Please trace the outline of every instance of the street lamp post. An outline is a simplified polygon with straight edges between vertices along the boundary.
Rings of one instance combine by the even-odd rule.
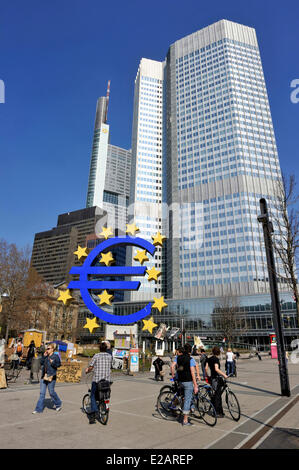
[[[2,298],[8,298],[10,297],[10,293],[8,289],[8,292],[6,292],[0,293],[0,301],[1,309],[0,311],[2,311]],[[9,330],[10,320],[10,314],[7,319],[6,328],[5,340],[7,344]]]
[[[273,314],[273,323],[276,335],[277,343],[277,349],[279,365],[279,369],[281,389],[281,394],[284,396],[290,396],[290,389],[284,344],[283,336],[279,297],[275,264],[272,238],[272,234],[274,231],[272,223],[269,219],[267,204],[266,200],[263,197],[260,201],[260,205],[261,213],[258,217],[258,222],[262,223],[264,235],[269,279]]]

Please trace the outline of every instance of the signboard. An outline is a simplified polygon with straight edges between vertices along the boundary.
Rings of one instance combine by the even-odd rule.
[[[278,358],[277,349],[276,334],[270,334],[270,341],[271,357],[272,359],[276,359]]]
[[[127,357],[128,357],[128,350],[122,349],[113,349],[113,355],[112,368],[115,369],[123,369],[124,367],[124,358]]]
[[[179,328],[172,328],[171,330],[167,332],[168,339],[169,338],[175,339],[177,336],[180,330]]]
[[[162,340],[164,339],[166,334],[167,328],[166,324],[162,323],[161,323],[154,337],[157,339]]]
[[[114,334],[122,335],[126,335],[130,337],[130,333],[131,334],[137,338],[138,333],[138,329],[137,324],[131,325],[119,325],[105,324],[105,339],[111,341],[115,339]]]
[[[138,372],[139,370],[139,353],[138,355],[139,350],[137,349],[130,349],[130,371],[133,372]]]

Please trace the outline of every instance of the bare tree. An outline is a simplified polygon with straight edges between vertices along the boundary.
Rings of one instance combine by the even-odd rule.
[[[296,303],[297,315],[299,321],[299,298],[297,273],[299,238],[299,210],[298,208],[299,196],[296,192],[296,184],[295,177],[292,173],[289,177],[282,175],[282,179],[277,181],[275,192],[274,212],[270,215],[273,221],[274,229],[273,243],[274,249],[278,258],[281,262],[285,275],[284,277],[280,276],[291,289]]]
[[[23,313],[29,328],[41,328],[46,322],[46,318],[48,314],[48,301],[49,286],[33,267],[31,266],[28,271],[26,286],[22,298],[23,302]]]
[[[230,347],[235,338],[245,333],[246,329],[246,322],[245,318],[241,315],[240,311],[240,307],[239,300],[237,296],[231,293],[230,293],[220,298],[215,302],[215,306],[212,315],[212,323],[215,328],[226,338]]]
[[[0,240],[0,290],[8,294],[7,297],[3,303],[2,316],[2,320],[6,327],[6,332],[5,336],[7,341],[9,331],[12,327],[14,328],[18,327],[21,311],[22,313],[22,300],[26,286],[30,262],[29,249],[18,249],[16,245],[7,243],[5,240]]]
[[[21,330],[30,327],[36,327],[39,318],[43,313],[41,306],[41,300],[47,296],[45,284],[43,280],[35,270],[36,269],[30,267],[30,260],[31,250],[28,248],[20,249],[14,244],[10,244],[4,240],[0,240],[0,293],[6,292],[7,296],[3,302],[1,324],[6,326],[6,331],[5,336],[7,341],[10,330]]]

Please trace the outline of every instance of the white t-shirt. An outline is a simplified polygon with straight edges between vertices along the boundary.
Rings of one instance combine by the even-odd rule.
[[[227,351],[226,356],[228,362],[233,362],[234,356],[233,352],[228,352]]]

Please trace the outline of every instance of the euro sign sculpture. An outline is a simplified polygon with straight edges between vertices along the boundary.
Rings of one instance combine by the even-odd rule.
[[[71,267],[70,274],[79,274],[79,280],[69,282],[68,289],[79,289],[83,300],[87,308],[97,317],[106,322],[120,325],[134,323],[148,316],[151,312],[152,303],[148,303],[144,308],[132,314],[121,316],[112,314],[102,309],[95,303],[90,294],[91,290],[138,290],[141,283],[138,281],[125,281],[89,280],[88,276],[96,277],[129,276],[144,276],[147,270],[147,266],[132,266],[128,267],[124,266],[95,266],[98,256],[107,249],[120,245],[127,245],[136,246],[144,249],[153,256],[155,252],[156,248],[153,244],[141,238],[133,238],[128,236],[121,238],[117,237],[105,240],[92,250],[87,257],[82,266]]]

